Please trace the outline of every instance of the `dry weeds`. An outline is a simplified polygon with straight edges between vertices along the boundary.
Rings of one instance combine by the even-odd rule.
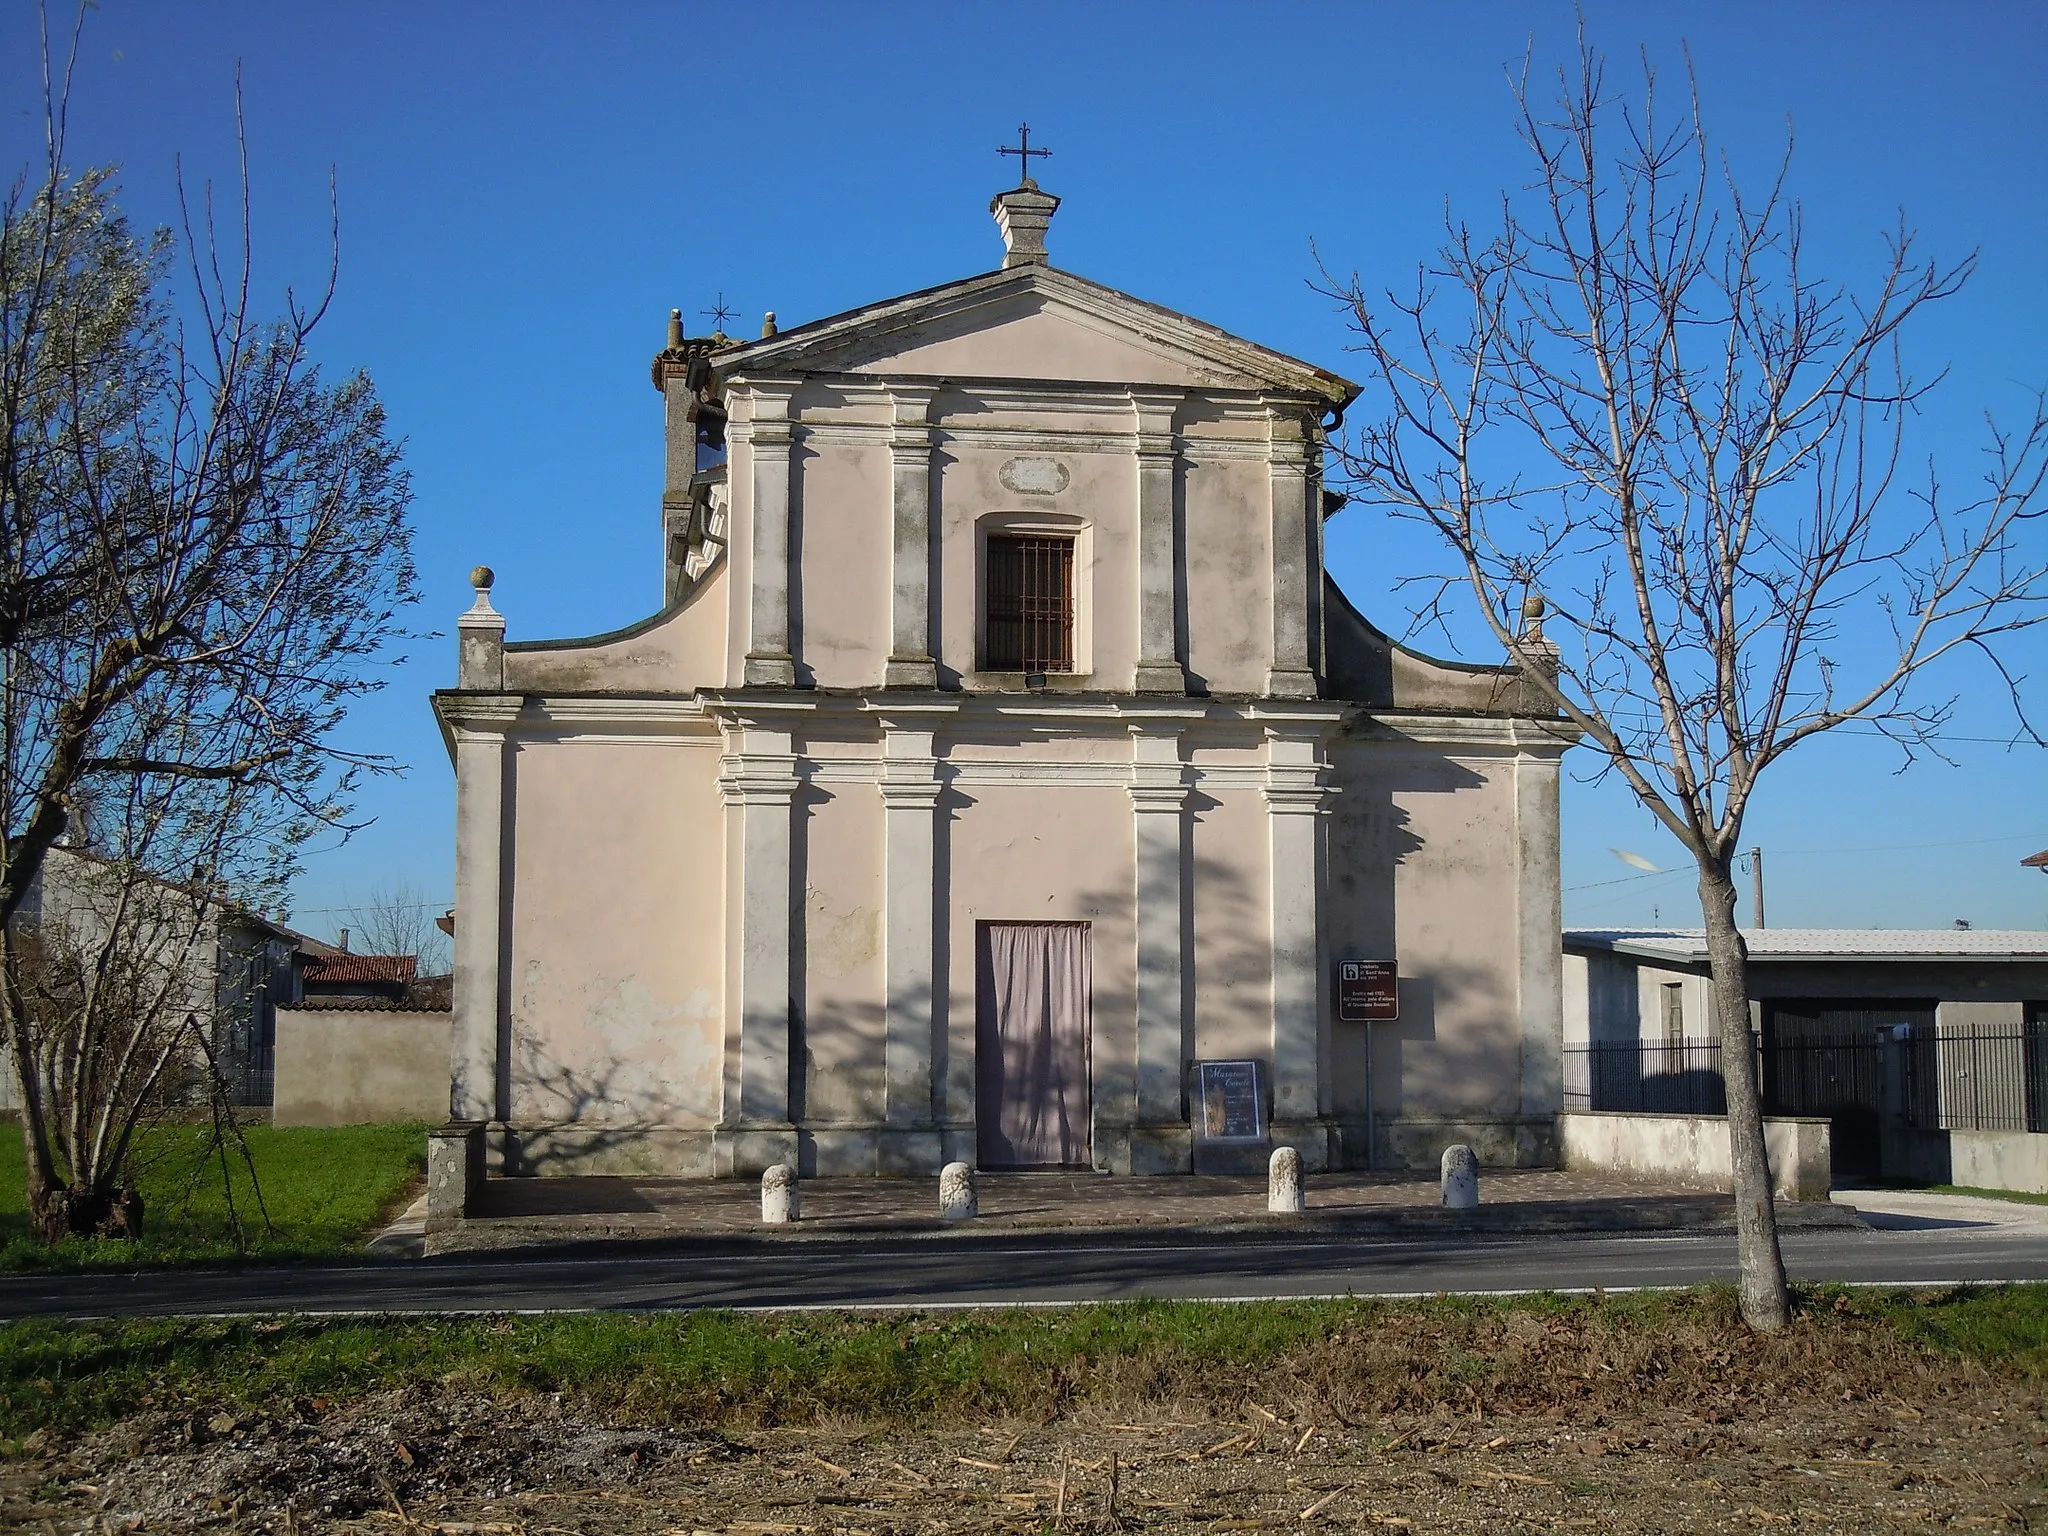
[[[1044,1379],[1044,1398],[1022,1413],[950,1409],[914,1422],[826,1407],[804,1414],[786,1398],[701,1411],[675,1402],[505,1391],[455,1379],[332,1402],[314,1398],[259,1409],[145,1413],[63,1444],[38,1436],[0,1470],[0,1523],[14,1529],[558,1536],[825,1536],[830,1533],[1355,1531],[1739,1531],[2048,1530],[2048,1410],[2039,1379],[1933,1352],[1848,1311],[1808,1316],[1784,1336],[1761,1340],[1667,1311],[1651,1328],[1538,1309],[1454,1313],[1426,1309],[1375,1312],[1313,1344],[1241,1368],[1153,1352],[1067,1367]]]

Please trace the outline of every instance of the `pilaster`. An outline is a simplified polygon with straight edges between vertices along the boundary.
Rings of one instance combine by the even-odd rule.
[[[942,789],[934,747],[936,728],[956,707],[948,705],[883,709],[883,757],[878,785],[884,808],[885,920],[885,1121],[890,1130],[927,1129],[935,1123],[934,1047],[944,1024],[937,974],[948,896],[937,878],[937,807]]]
[[[1319,693],[1312,649],[1314,597],[1320,585],[1320,496],[1314,472],[1315,442],[1311,425],[1299,407],[1275,404],[1268,408],[1268,455],[1272,526],[1273,655],[1266,688],[1269,697],[1312,698]]]
[[[494,710],[484,701],[466,701],[467,713],[499,716],[495,721],[453,724],[456,783],[455,907],[457,918],[453,944],[451,1088],[451,1119],[501,1124],[509,1117],[509,1082],[503,1048],[506,1032],[501,966],[503,897],[504,783],[509,768],[506,731],[519,701],[506,699]]]
[[[1192,981],[1184,964],[1189,883],[1185,857],[1188,784],[1182,749],[1182,719],[1133,721],[1133,759],[1129,793],[1133,810],[1135,857],[1136,1005],[1135,1116],[1131,1172],[1187,1171],[1192,1156],[1185,1101],[1187,1002]]]
[[[790,597],[795,578],[790,539],[790,491],[793,426],[789,413],[793,385],[776,382],[755,382],[750,389],[752,415],[741,431],[749,445],[751,465],[752,571],[748,649],[742,678],[747,686],[794,687],[795,665],[790,639]]]
[[[932,550],[931,485],[932,476],[930,407],[936,392],[933,388],[892,385],[893,422],[891,440],[893,533],[891,651],[887,661],[884,682],[886,687],[931,690],[937,686],[936,663],[932,654],[930,580]]]
[[[1135,419],[1138,522],[1138,660],[1134,688],[1141,693],[1186,693],[1186,674],[1177,653],[1175,620],[1181,579],[1174,547],[1176,452],[1173,418],[1182,396],[1175,390],[1131,390]]]
[[[1272,1115],[1278,1139],[1282,1122],[1307,1122],[1326,1114],[1325,966],[1321,952],[1319,911],[1325,883],[1325,814],[1331,790],[1326,783],[1322,729],[1312,725],[1268,725],[1266,781],[1263,792],[1268,807],[1270,916],[1272,955]]]
[[[793,805],[798,781],[790,731],[779,722],[741,719],[729,725],[719,784],[727,816],[729,854],[737,859],[736,910],[729,912],[730,950],[725,1000],[726,1038],[722,1128],[728,1130],[788,1130],[790,1123],[792,988],[791,950]]]
[[[1554,935],[1561,933],[1559,759],[1555,751],[1518,755],[1513,764],[1517,850],[1518,991],[1521,1028],[1521,1113],[1526,1116],[1553,1116],[1562,1109],[1562,950]]]

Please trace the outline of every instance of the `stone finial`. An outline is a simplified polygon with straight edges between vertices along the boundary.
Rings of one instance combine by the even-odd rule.
[[[1027,264],[1048,265],[1049,260],[1045,242],[1046,232],[1061,200],[1028,183],[997,195],[989,205],[1005,241],[1006,253],[1002,265],[1004,269]]]
[[[671,349],[680,349],[684,339],[684,329],[680,308],[670,310],[667,328],[667,347]]]
[[[1301,1212],[1305,1206],[1301,1155],[1295,1147],[1284,1146],[1274,1149],[1269,1161],[1268,1212],[1288,1214]]]
[[[761,1209],[763,1224],[786,1224],[800,1219],[800,1193],[796,1172],[786,1165],[776,1164],[764,1170],[761,1182]]]
[[[476,600],[458,618],[458,685],[465,689],[497,690],[503,687],[504,618],[492,605],[489,597],[495,575],[489,567],[479,565],[469,573]]]
[[[1478,1166],[1475,1154],[1468,1145],[1454,1144],[1446,1149],[1441,1158],[1441,1200],[1444,1207],[1452,1209],[1473,1209],[1479,1204]]]
[[[1521,605],[1522,629],[1510,644],[1510,656],[1527,672],[1538,674],[1554,684],[1560,673],[1561,653],[1559,647],[1546,638],[1544,627],[1548,606],[1540,594],[1531,590]],[[1535,694],[1529,701],[1528,708],[1548,713],[1552,706],[1541,694]]]
[[[763,339],[775,336],[778,332],[777,317],[775,311],[768,311],[764,313],[760,334]]]
[[[971,1220],[978,1216],[978,1204],[972,1169],[967,1163],[958,1161],[946,1164],[941,1172],[939,1182],[940,1217],[947,1221]]]

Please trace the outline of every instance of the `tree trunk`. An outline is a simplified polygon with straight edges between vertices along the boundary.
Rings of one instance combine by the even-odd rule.
[[[142,1234],[144,1207],[139,1191],[125,1187],[116,1189],[56,1187],[31,1204],[31,1217],[43,1242],[54,1245],[72,1237],[121,1239],[138,1242]]]
[[[1702,860],[1698,891],[1704,917],[1716,1030],[1726,1091],[1731,1167],[1737,1225],[1740,1307],[1744,1319],[1755,1331],[1772,1332],[1784,1327],[1788,1319],[1787,1282],[1778,1239],[1750,1014],[1746,947],[1733,916],[1737,897],[1728,859]]]

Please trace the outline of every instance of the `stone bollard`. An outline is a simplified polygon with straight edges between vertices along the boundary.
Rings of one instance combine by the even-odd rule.
[[[1445,1150],[1441,1162],[1441,1200],[1444,1207],[1454,1209],[1472,1209],[1479,1204],[1478,1167],[1475,1155],[1469,1145],[1455,1144]]]
[[[761,1182],[761,1220],[767,1224],[786,1224],[798,1220],[801,1213],[801,1200],[796,1172],[787,1166],[778,1164],[765,1169]]]
[[[463,1218],[473,1214],[482,1195],[485,1178],[485,1123],[480,1121],[451,1121],[428,1132],[427,1183],[428,1214],[430,1219]]]
[[[1298,1150],[1288,1145],[1274,1149],[1269,1161],[1268,1212],[1273,1213],[1300,1213],[1305,1206],[1301,1158]]]
[[[949,1221],[971,1220],[978,1216],[978,1205],[972,1170],[967,1163],[957,1161],[947,1164],[941,1171],[939,1183],[939,1202],[941,1219]]]

